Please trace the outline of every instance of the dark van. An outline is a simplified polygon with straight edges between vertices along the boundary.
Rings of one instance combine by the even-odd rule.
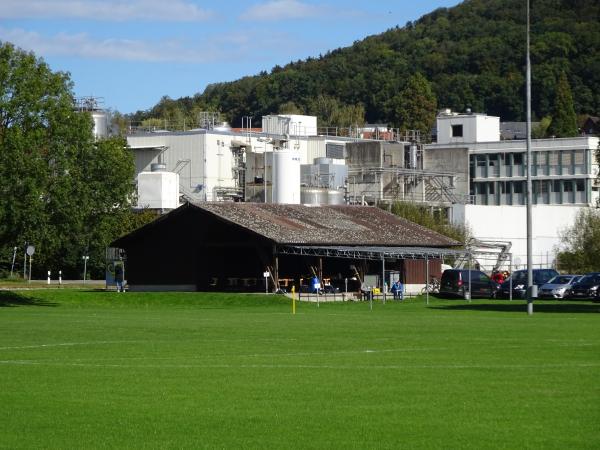
[[[493,298],[496,294],[497,284],[493,281],[484,273],[478,270],[460,269],[448,269],[443,272],[441,280],[440,294],[445,295],[459,296],[465,298],[465,292],[469,292],[469,274],[470,272],[471,297],[478,297]]]

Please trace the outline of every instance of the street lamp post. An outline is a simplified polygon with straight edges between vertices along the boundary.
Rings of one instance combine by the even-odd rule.
[[[527,120],[526,132],[527,136],[527,161],[526,165],[527,177],[526,181],[527,187],[526,217],[527,225],[527,311],[528,315],[533,315],[533,299],[536,294],[533,284],[532,259],[532,194],[531,161],[532,156],[531,145],[531,72],[530,49],[530,0],[527,0],[527,27],[526,50],[526,98]]]
[[[89,256],[85,255],[87,256],[83,256],[82,258],[84,262],[84,267],[83,280],[83,284],[87,283],[86,282],[87,263]]]

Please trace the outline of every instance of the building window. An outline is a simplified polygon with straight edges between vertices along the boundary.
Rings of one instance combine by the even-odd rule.
[[[463,125],[452,125],[451,128],[452,133],[452,137],[463,137]]]
[[[485,155],[477,155],[476,158],[476,163],[478,167],[485,167],[486,165],[486,159]]]
[[[559,180],[556,180],[552,181],[552,192],[561,192],[561,181]]]
[[[513,156],[513,165],[522,165],[523,163],[523,153],[514,153]]]
[[[490,176],[499,176],[500,174],[499,159],[499,155],[497,154],[490,154],[489,156]]]
[[[583,192],[585,189],[585,183],[583,179],[580,179],[576,180],[576,190],[579,192]]]
[[[523,193],[523,182],[521,181],[515,181],[513,185],[513,192],[517,194],[519,194]]]

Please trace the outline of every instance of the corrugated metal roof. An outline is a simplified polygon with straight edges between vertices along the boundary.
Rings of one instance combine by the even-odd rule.
[[[388,246],[447,247],[459,246],[460,243],[426,228],[375,207],[338,205],[334,206],[315,206],[249,203],[204,202],[191,205],[263,236],[279,244],[313,245]]]

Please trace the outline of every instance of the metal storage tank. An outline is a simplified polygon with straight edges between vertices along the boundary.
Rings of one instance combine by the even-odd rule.
[[[318,188],[303,188],[301,191],[301,204],[306,205],[315,206],[327,204],[327,190]]]
[[[344,192],[339,190],[331,190],[331,189],[327,191],[327,197],[328,205],[341,205],[345,204]]]
[[[108,120],[106,112],[101,110],[97,110],[92,112],[92,116],[94,123],[93,133],[96,139],[100,138],[104,138],[108,136]]]
[[[316,206],[321,205],[341,205],[345,204],[344,193],[343,191],[322,188],[304,187],[301,191],[301,203],[304,205]]]
[[[289,150],[278,150],[273,152],[272,202],[282,204],[300,204],[300,164],[301,160],[299,151]]]
[[[231,127],[228,122],[222,122],[218,124],[213,128],[214,131],[229,132],[231,131]]]

